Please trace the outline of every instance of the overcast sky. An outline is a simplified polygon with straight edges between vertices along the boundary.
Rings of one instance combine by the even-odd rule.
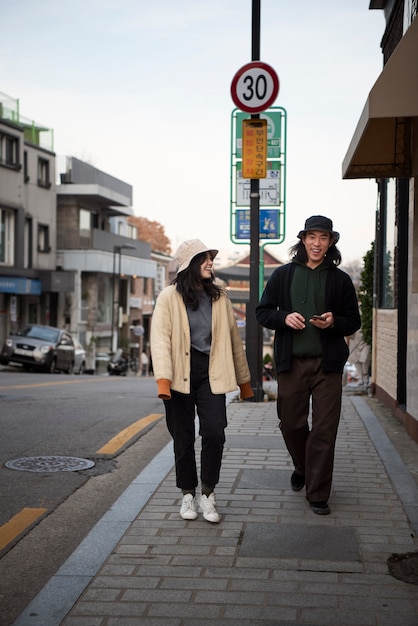
[[[230,133],[233,105],[229,85],[238,69],[251,61],[251,0],[69,0],[65,2],[46,0],[14,0],[1,7],[2,51],[0,58],[0,92],[19,99],[21,114],[54,129],[56,155],[75,156],[134,186],[134,213],[162,223],[174,249],[185,239],[198,237],[211,247],[237,249],[230,241]],[[346,262],[363,258],[373,240],[377,193],[375,180],[342,181],[342,163],[370,89],[383,66],[380,43],[384,30],[383,11],[369,11],[369,0],[292,0],[261,0],[261,60],[273,66],[280,78],[280,92],[275,104],[287,110],[287,173],[286,240],[273,251],[283,261],[307,217],[316,213],[330,216],[341,235],[339,247]]]

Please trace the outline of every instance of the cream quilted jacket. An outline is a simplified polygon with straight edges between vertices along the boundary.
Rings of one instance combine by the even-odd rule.
[[[158,396],[166,399],[170,398],[170,389],[186,394],[190,394],[190,330],[186,308],[182,298],[173,284],[162,291],[158,297],[152,319],[151,330],[151,352],[154,375],[158,385]],[[235,320],[231,303],[226,293],[222,293],[221,297],[212,303],[212,342],[209,363],[209,380],[212,392],[216,394],[221,394],[233,391],[240,387],[242,397],[247,398],[253,395],[250,383],[250,373],[241,338]]]

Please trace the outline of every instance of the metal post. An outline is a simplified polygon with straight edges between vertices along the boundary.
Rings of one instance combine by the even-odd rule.
[[[255,317],[255,308],[258,303],[260,290],[260,272],[259,221],[260,208],[259,179],[251,179],[250,185],[250,295],[246,318],[247,322],[247,354],[251,375],[251,382],[254,394],[254,402],[261,402],[264,397],[262,374],[262,329]],[[252,61],[260,60],[260,8],[261,0],[253,0],[252,7]],[[253,114],[251,119],[259,119],[259,114]]]
[[[112,300],[111,323],[111,334],[110,349],[110,353],[113,354],[114,350],[113,344],[114,338],[114,334],[115,312],[115,283],[116,261],[116,252],[119,246],[113,246],[113,261],[112,284]]]
[[[127,243],[119,246],[114,246],[113,267],[113,293],[112,300],[113,304],[112,309],[112,339],[111,337],[112,345],[112,354],[113,352],[113,348],[114,326],[115,316],[114,312],[116,303],[118,306],[116,319],[117,323],[117,333],[116,331],[117,344],[116,349],[119,344],[119,309],[120,305],[121,283],[121,264],[122,250],[125,249],[136,250],[136,246]],[[119,254],[118,267],[118,297],[117,302],[115,302],[115,284],[116,280],[115,271],[115,264],[116,250]]]
[[[119,246],[119,254],[118,277],[118,288],[117,311],[117,331],[116,329],[117,344],[116,348],[118,348],[120,344],[120,316],[121,294],[121,266],[122,248],[126,246]]]

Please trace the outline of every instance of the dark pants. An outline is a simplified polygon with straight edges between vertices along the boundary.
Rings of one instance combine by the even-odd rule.
[[[195,452],[195,420],[196,408],[199,419],[199,433],[202,439],[201,460],[201,482],[213,488],[219,481],[225,436],[224,430],[227,424],[225,394],[213,394],[210,389],[208,373],[209,356],[193,350],[191,357],[191,391],[190,395],[179,393],[173,390],[171,400],[164,401],[166,412],[166,420],[168,429],[173,439],[176,471],[176,485],[183,490],[191,490],[197,487],[198,481]]]
[[[305,475],[306,489],[306,496],[309,502],[327,501],[331,490],[335,445],[341,409],[342,377],[340,373],[323,373],[321,365],[321,357],[316,358],[293,358],[291,371],[280,373],[278,377],[278,394],[277,407],[281,430],[288,450],[292,458],[296,472]],[[312,424],[310,430],[308,422],[309,403],[312,396]]]

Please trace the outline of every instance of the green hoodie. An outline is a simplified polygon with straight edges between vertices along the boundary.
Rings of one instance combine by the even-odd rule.
[[[293,356],[298,357],[314,357],[322,355],[322,347],[320,335],[322,331],[313,326],[309,321],[314,314],[321,314],[325,312],[325,297],[326,283],[328,268],[328,264],[325,260],[321,265],[314,269],[309,268],[308,266],[295,260],[296,266],[290,290],[292,310],[298,312],[304,316],[306,327],[302,330],[293,331]]]

